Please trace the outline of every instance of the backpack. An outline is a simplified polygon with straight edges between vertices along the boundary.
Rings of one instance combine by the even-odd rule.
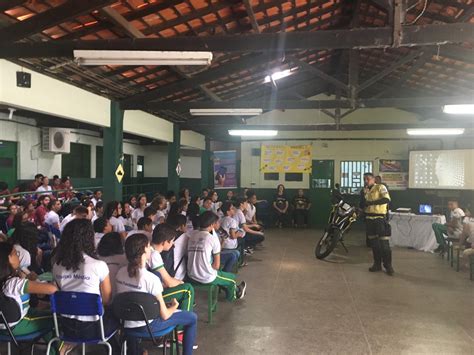
[[[186,255],[185,254],[176,266],[174,264],[174,251],[175,247],[174,244],[170,250],[161,252],[161,256],[163,261],[164,267],[170,276],[173,277],[176,275],[176,272],[183,262],[186,257]],[[175,239],[175,241],[179,239],[184,233],[179,233]]]
[[[5,296],[2,290],[0,293],[0,323],[5,325],[4,323],[6,322],[10,324],[19,321],[21,317],[21,311],[19,306],[17,302],[13,298]]]

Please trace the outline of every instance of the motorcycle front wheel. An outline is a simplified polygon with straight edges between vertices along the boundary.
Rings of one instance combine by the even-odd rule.
[[[331,230],[326,230],[324,234],[317,244],[315,251],[315,256],[319,259],[323,259],[330,255],[335,248],[343,233],[338,229],[329,229]]]

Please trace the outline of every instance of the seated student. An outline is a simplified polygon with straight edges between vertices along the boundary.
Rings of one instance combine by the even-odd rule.
[[[151,206],[148,206],[144,211],[144,216],[145,218],[149,218],[152,222],[153,224],[153,228],[157,225],[157,221],[156,223],[157,217],[157,212],[155,208]]]
[[[140,194],[137,199],[137,206],[132,213],[132,221],[136,224],[137,224],[139,219],[143,217],[144,217],[144,211],[147,207],[147,198],[145,194]]]
[[[293,210],[293,224],[296,228],[301,224],[300,221],[303,222],[303,227],[306,227],[308,223],[308,214],[311,207],[311,203],[309,199],[304,195],[304,190],[299,188],[298,193],[294,198],[292,202]]]
[[[458,201],[454,200],[448,200],[448,207],[450,214],[448,222],[444,225],[436,223],[433,224],[432,227],[439,245],[435,252],[445,253],[446,249],[446,241],[443,234],[446,234],[452,238],[459,239],[462,233],[463,229],[463,224],[462,222],[465,215],[464,211],[460,208],[459,209]]]
[[[147,217],[144,217],[140,218],[137,225],[137,229],[129,232],[128,231],[127,238],[131,236],[132,235],[140,233],[140,234],[144,234],[149,238],[150,242],[151,242],[153,230],[153,223],[151,219]]]
[[[211,211],[212,212],[213,201],[212,201],[211,197],[206,197],[203,201],[199,211],[200,215],[207,211]]]
[[[219,199],[217,191],[213,191],[210,193],[210,197],[212,202],[211,209],[211,211],[218,215],[219,215],[219,211],[222,204],[222,202],[218,201]]]
[[[232,202],[227,201],[222,205],[221,209],[224,215],[220,222],[221,229],[225,232],[225,236],[222,242],[222,246],[221,255],[230,254],[235,255],[235,259],[237,262],[240,256],[240,252],[238,248],[239,244],[239,239],[244,238],[244,232],[240,230],[237,222],[233,217],[235,213],[235,208]],[[222,269],[226,272],[228,270]]]
[[[89,214],[89,210],[85,207],[81,205],[75,207],[72,213],[68,215],[61,221],[60,228],[61,233],[62,233],[66,225],[73,220],[78,219],[88,219]]]
[[[53,266],[52,270],[53,278],[61,291],[82,292],[96,294],[101,296],[103,304],[107,306],[112,300],[112,288],[107,265],[104,261],[98,260],[94,245],[94,233],[91,222],[86,219],[74,219],[65,227],[53,258]],[[64,315],[61,319],[62,328],[67,336],[89,339],[100,334],[98,316],[70,316]],[[118,325],[116,320],[112,317],[110,312],[106,309],[103,317],[105,332],[107,334]],[[69,344],[65,344],[67,351],[73,347]]]
[[[48,205],[48,210],[49,210],[45,217],[45,225],[49,225],[49,226],[54,228],[59,231],[60,227],[60,221],[59,214],[58,214],[62,207],[61,202],[58,200],[51,200]]]
[[[35,211],[35,219],[37,226],[44,226],[44,223],[45,217],[48,212],[48,206],[50,201],[50,197],[47,195],[43,195],[38,198],[37,202],[37,206],[38,206]]]
[[[28,221],[35,224],[36,225],[38,225],[37,222],[35,206],[35,201],[31,200],[25,200],[23,209],[27,214],[28,216],[27,221]]]
[[[123,222],[118,218],[122,213],[122,207],[120,202],[116,201],[112,201],[108,203],[107,203],[105,211],[105,216],[109,221],[112,226],[114,232],[119,232],[123,239],[125,239],[127,234]]]
[[[119,269],[128,264],[124,251],[122,240],[119,233],[113,232],[107,232],[102,238],[98,244],[97,249],[98,259],[103,261],[107,264],[109,271],[109,277],[111,282],[112,288],[112,294],[115,294],[116,286],[115,282],[116,280],[116,275]]]
[[[42,265],[38,261],[38,230],[36,226],[30,222],[20,224],[16,229],[11,237],[11,242],[18,255],[20,264],[20,270],[24,276],[29,276],[31,272],[31,279],[36,279],[36,274],[40,273],[38,265]]]
[[[244,244],[247,254],[251,254],[256,245],[262,243],[265,239],[263,231],[254,230],[247,225],[244,213],[248,207],[247,201],[243,198],[238,198],[235,206],[237,208],[233,217],[237,221],[239,228],[244,231]]]
[[[134,224],[131,216],[132,212],[132,210],[131,206],[128,202],[124,202],[123,205],[122,214],[118,217],[122,222],[127,232],[134,229]]]
[[[7,229],[11,229],[13,227],[13,223],[15,216],[18,212],[19,211],[19,207],[15,204],[14,203],[10,203],[8,206],[8,210],[9,214],[6,220],[6,223]]]
[[[287,219],[289,204],[285,192],[285,188],[283,184],[279,184],[277,187],[277,192],[274,200],[272,205],[276,216],[276,227],[282,228],[287,223]]]
[[[177,202],[173,203],[170,207],[170,208],[167,219],[170,215],[181,214],[184,216],[187,216],[188,206],[189,205],[188,201],[184,199],[181,199]]]
[[[201,205],[199,196],[193,196],[188,206],[187,215],[188,218],[191,222],[196,219],[199,218]]]
[[[93,223],[94,232],[94,244],[96,248],[105,234],[110,233],[114,230],[112,226],[108,220],[102,217],[96,219]]]
[[[226,201],[224,202],[235,202],[235,200],[236,196],[235,196],[233,191],[231,190],[229,190],[226,195]]]
[[[2,242],[0,245],[0,287],[3,295],[14,299],[21,312],[21,317],[19,321],[14,323],[9,323],[9,327],[13,327],[13,335],[18,336],[26,335],[36,332],[42,332],[45,330],[52,330],[48,333],[43,337],[46,342],[52,338],[54,325],[52,314],[50,310],[41,310],[36,308],[30,307],[30,295],[34,294],[51,295],[57,291],[57,287],[53,284],[33,281],[18,276],[17,271],[20,267],[20,261],[16,250],[10,243]],[[0,323],[0,334],[7,335],[4,325]]]
[[[105,216],[104,215],[104,205],[103,201],[98,201],[95,206],[94,209],[93,217],[91,218],[92,224],[97,218]]]
[[[153,333],[174,326],[182,326],[184,331],[183,344],[183,351],[184,355],[189,355],[193,353],[197,326],[197,316],[195,313],[186,311],[177,311],[179,304],[177,300],[173,299],[170,306],[167,306],[162,295],[163,291],[163,287],[159,277],[146,270],[146,265],[151,255],[152,249],[146,235],[140,234],[135,234],[125,240],[125,253],[128,261],[128,265],[120,269],[116,276],[116,280],[117,294],[128,292],[142,292],[149,293],[156,297],[160,306],[160,318],[153,320],[149,324]],[[133,328],[137,331],[147,332],[146,324],[142,321],[126,321],[124,325],[127,328]],[[133,339],[127,339],[128,346],[130,353],[135,355],[139,353],[138,342]]]
[[[245,217],[247,226],[252,229],[255,230],[259,231],[263,229],[263,227],[259,224],[258,223],[256,217],[256,209],[255,205],[257,202],[257,198],[256,193],[252,190],[247,190],[246,195],[247,201],[247,205],[245,211]]]
[[[183,188],[180,190],[179,197],[180,199],[184,199],[189,203],[191,200],[190,190],[187,188]]]
[[[95,190],[93,193],[93,197],[91,199],[92,204],[93,202],[94,208],[100,200],[101,202],[102,200],[102,191],[100,190]]]
[[[187,271],[189,279],[202,284],[212,284],[220,286],[225,289],[227,300],[232,302],[237,299],[241,299],[245,296],[246,288],[246,284],[243,280],[238,286],[236,283],[236,274],[220,271],[220,258],[221,246],[219,240],[210,233],[218,226],[218,216],[210,211],[206,211],[200,217],[200,231],[189,235],[188,246],[188,256]]]
[[[210,189],[206,188],[205,188],[201,190],[203,191],[202,192],[200,198],[201,202],[200,206],[202,206],[202,204],[207,197],[209,197],[209,195]]]
[[[159,224],[160,224],[164,223],[166,219],[166,215],[165,213],[167,205],[167,203],[166,198],[160,195],[160,196],[155,197],[152,202],[151,205],[156,211],[156,217],[154,221],[155,226]]]
[[[188,241],[187,226],[187,218],[181,214],[169,215],[166,223],[175,229],[176,233],[176,236],[174,240],[173,263],[174,273],[174,277],[178,280],[184,280],[186,276],[187,252]]]
[[[177,202],[177,198],[175,193],[173,192],[175,191],[168,191],[166,195],[166,207],[164,211],[166,217],[167,217],[170,211],[170,209],[171,205]]]
[[[166,269],[160,253],[169,251],[173,246],[173,242],[176,236],[176,230],[168,224],[161,224],[154,229],[151,245],[152,249],[148,265],[151,271],[159,276],[162,281],[164,289],[163,294],[164,301],[169,301],[172,299],[176,299],[180,304],[180,309],[188,311],[192,311],[194,302],[194,288],[189,284],[177,279],[170,275]]]
[[[49,179],[47,176],[43,176],[41,179],[41,184],[36,190],[36,192],[38,192],[42,195],[52,195],[52,188],[49,184]]]

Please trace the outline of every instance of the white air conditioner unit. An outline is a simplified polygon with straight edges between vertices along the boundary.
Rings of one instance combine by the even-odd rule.
[[[66,129],[58,128],[42,128],[42,150],[45,152],[51,152],[55,153],[64,154],[70,153],[70,130]]]

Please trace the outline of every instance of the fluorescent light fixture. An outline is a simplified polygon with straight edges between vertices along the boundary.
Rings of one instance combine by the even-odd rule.
[[[254,137],[268,137],[275,136],[278,134],[278,130],[228,130],[229,135],[234,136],[244,136],[249,137],[253,136]]]
[[[190,109],[190,114],[196,116],[229,116],[227,115],[236,116],[254,116],[262,114],[263,110],[259,108],[249,108],[245,109],[245,108],[241,109],[237,108],[236,109],[222,108],[218,108],[214,109]]]
[[[469,115],[470,114],[474,115],[474,104],[460,104],[458,105],[445,105],[443,108],[443,112],[449,114]]]
[[[407,133],[408,135],[419,136],[431,136],[452,135],[462,135],[466,129],[462,128],[435,128],[431,129],[427,128],[426,129],[422,128],[424,129],[407,129]]]
[[[268,83],[272,81],[274,81],[273,82],[291,75],[298,69],[296,68],[290,68],[292,69],[288,69],[281,71],[276,72],[270,75],[267,75],[264,80],[264,83]]]
[[[83,66],[92,65],[208,65],[211,63],[213,56],[211,52],[194,52],[172,51],[132,51],[110,50],[73,50],[74,54],[75,62]]]

